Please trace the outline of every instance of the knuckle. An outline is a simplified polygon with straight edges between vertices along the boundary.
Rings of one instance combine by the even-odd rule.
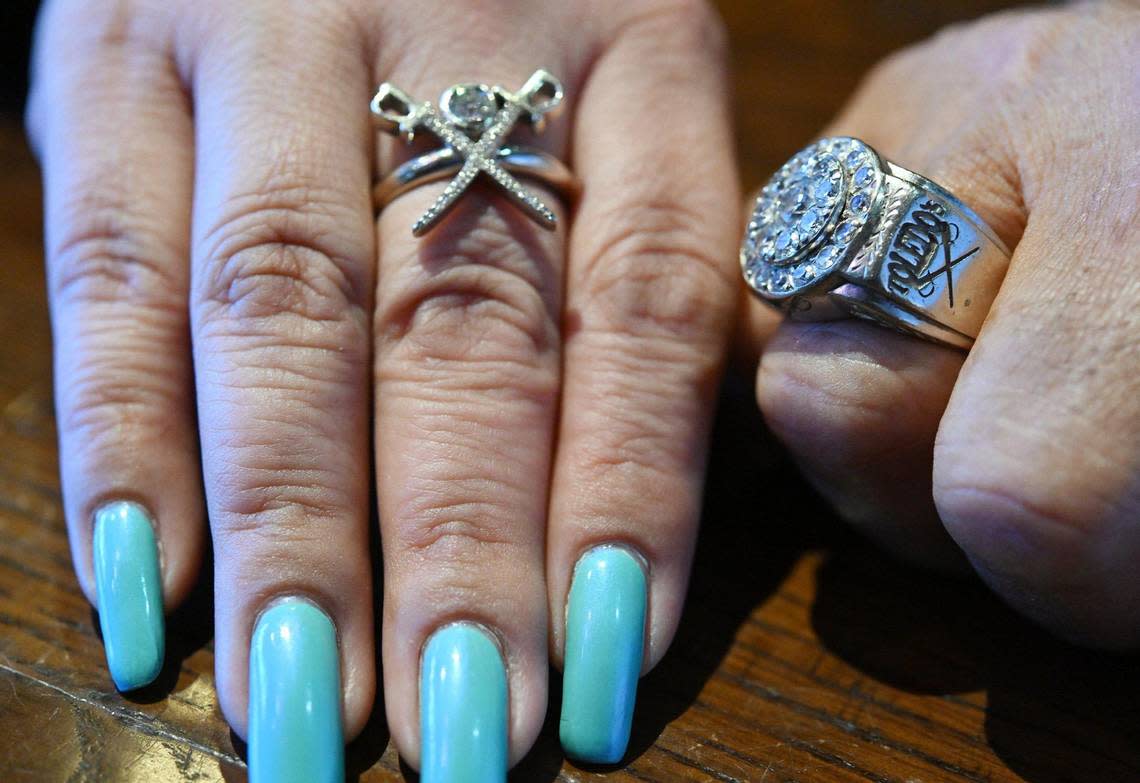
[[[988,58],[987,82],[1011,101],[1021,100],[1024,87],[1036,81],[1045,63],[1056,54],[1059,39],[1071,25],[1071,21],[1056,13],[1030,13],[1011,11],[993,15],[974,22],[957,25],[937,36],[934,41],[948,57],[960,56],[962,51],[977,51],[982,45],[994,54]]]
[[[149,432],[154,438],[162,439],[164,433],[179,425],[168,413],[185,405],[184,394],[173,384],[165,382],[166,375],[145,367],[132,367],[127,356],[110,363],[104,356],[82,360],[71,366],[65,382],[61,385],[59,402],[60,428],[69,435],[73,447],[83,449],[97,449],[109,443],[119,446],[132,439],[132,433]],[[109,366],[115,367],[113,372],[106,371]]]
[[[612,518],[614,510],[629,505],[629,498],[657,498],[678,497],[678,486],[684,483],[684,477],[689,475],[692,461],[703,462],[704,443],[678,443],[681,439],[669,438],[662,432],[647,431],[628,424],[614,426],[610,432],[591,441],[578,444],[576,472],[584,484],[593,488],[590,494],[577,500],[596,512],[600,518]],[[671,514],[657,514],[654,524],[663,534]],[[692,448],[685,453],[680,453],[686,445]]]
[[[725,261],[712,250],[717,244],[701,239],[708,233],[702,228],[699,216],[674,203],[662,200],[612,212],[618,221],[600,233],[602,240],[585,254],[585,260],[576,275],[585,305],[583,328],[622,332],[634,336],[693,342],[705,348],[711,339],[719,343],[728,326],[735,303],[736,282]]]
[[[350,315],[360,315],[367,305],[371,263],[369,250],[345,226],[344,216],[332,208],[320,209],[321,196],[308,187],[280,187],[232,201],[237,206],[211,230],[203,241],[203,270],[197,285],[197,298],[214,312],[232,319],[262,320],[290,316],[308,321],[339,321]]]
[[[66,36],[68,42],[102,49],[123,47],[142,43],[153,44],[152,12],[148,13],[147,4],[132,0],[52,0],[45,4],[41,14],[40,25],[48,29],[53,36]]]
[[[721,16],[708,0],[648,0],[648,2],[631,3],[627,8],[633,23],[626,23],[626,29],[632,33],[640,32],[652,41],[660,41],[663,32],[673,41],[679,35],[691,40],[691,47],[718,56],[727,51],[728,45],[727,29]]]
[[[241,319],[263,319],[289,315],[312,321],[339,320],[352,306],[352,298],[336,280],[340,272],[336,263],[323,251],[303,241],[256,240],[250,244],[229,249],[209,265],[202,298],[230,317]]]
[[[210,426],[203,430],[202,462],[205,467],[211,512],[216,528],[229,534],[256,533],[311,536],[313,531],[363,512],[361,490],[366,484],[363,447],[345,434],[359,431],[365,420],[353,390],[326,381],[337,373],[326,373],[324,384],[305,379],[298,382],[287,372],[274,371],[249,377],[223,377],[211,387],[212,395],[198,398],[205,410],[243,410],[242,417],[214,415]]]
[[[49,286],[53,301],[70,304],[124,302],[136,307],[176,310],[185,309],[185,266],[178,257],[178,251],[165,245],[153,232],[131,225],[122,205],[99,195],[90,195],[74,205],[64,208],[74,216],[65,221],[67,231],[49,252]]]
[[[892,83],[913,78],[914,72],[939,68],[950,62],[963,63],[963,53],[970,53],[965,65],[975,76],[981,76],[976,87],[1006,93],[1010,99],[1018,99],[1022,87],[1033,80],[1044,62],[1055,53],[1058,39],[1072,23],[1061,13],[1027,12],[1023,10],[1007,10],[978,19],[947,25],[929,38],[901,49],[885,58],[871,70],[871,81],[892,76]]]
[[[488,551],[513,547],[512,542],[495,531],[469,519],[452,517],[448,518],[442,517],[423,524],[407,537],[404,543],[408,551],[427,559],[475,565],[485,561]]]
[[[706,450],[707,400],[714,398],[718,373],[704,374],[690,363],[648,360],[638,355],[623,354],[589,359],[590,373],[575,392],[575,405],[586,417],[575,429],[573,444],[565,451],[574,461],[571,468],[583,476],[583,485],[609,489],[625,497],[661,497],[674,489],[684,476],[699,474]]]
[[[517,545],[507,520],[512,519],[509,510],[485,498],[484,493],[473,493],[469,496],[457,495],[453,487],[446,496],[441,498],[432,493],[406,499],[398,509],[401,544],[408,553],[427,559],[476,566],[487,561],[489,555],[498,550],[511,550]]]
[[[374,318],[375,340],[385,368],[410,372],[444,366],[454,371],[466,366],[487,374],[488,382],[496,382],[504,372],[518,382],[533,386],[536,393],[551,393],[550,383],[557,383],[549,372],[550,358],[558,353],[557,283],[532,262],[518,265],[519,242],[497,230],[484,230],[471,237],[472,243],[446,249],[447,258],[432,257],[433,249],[427,258],[407,261],[394,275],[390,293],[379,301]]]
[[[225,469],[214,470],[211,477],[213,508],[218,527],[228,535],[241,535],[246,533],[273,535],[313,536],[322,526],[319,522],[344,518],[346,509],[352,507],[343,492],[335,489],[337,483],[333,475],[321,476],[321,469],[286,467],[285,460],[259,459],[257,466],[239,457],[225,460]]]
[[[124,59],[134,67],[152,67],[154,55],[165,59],[172,51],[174,23],[179,4],[146,2],[138,0],[52,0],[42,6],[37,23],[33,55],[32,82],[55,81],[61,76],[76,78],[91,78],[92,65],[107,65],[108,57]],[[141,55],[145,61],[136,60]]]
[[[944,523],[966,551],[994,574],[1054,589],[1087,590],[1103,582],[1123,527],[1140,518],[1140,487],[1134,477],[1115,470],[1096,470],[1087,463],[1074,470],[1056,462],[1053,456],[1030,456],[1032,449],[1017,452],[1020,456],[1013,458],[981,445],[968,450],[957,447],[951,450],[941,442],[935,452],[934,483],[935,504]]]

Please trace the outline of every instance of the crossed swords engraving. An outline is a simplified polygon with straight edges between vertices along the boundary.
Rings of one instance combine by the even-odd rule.
[[[369,105],[378,125],[387,132],[404,138],[410,144],[418,128],[427,129],[462,158],[463,165],[438,198],[413,225],[413,235],[422,236],[442,220],[481,172],[500,186],[517,206],[546,229],[553,230],[557,222],[555,214],[545,203],[525,187],[501,165],[499,155],[506,138],[520,119],[531,125],[537,134],[543,130],[546,117],[558,108],[563,96],[562,84],[547,71],[540,69],[534,73],[516,94],[497,85],[489,88],[478,85],[458,85],[445,92],[439,103],[444,106],[447,94],[460,89],[488,89],[494,96],[499,107],[492,119],[481,128],[466,127],[456,119],[448,120],[432,102],[418,102],[389,82],[382,84]]]
[[[951,249],[958,236],[956,229],[952,232],[950,223],[941,220],[936,241],[930,249],[921,270],[928,270],[933,265],[934,257],[941,248],[943,259],[943,265],[937,269],[919,274],[904,265],[904,271],[900,272],[888,266],[893,281],[897,273],[902,279],[901,284],[905,287],[913,287],[924,298],[929,297],[933,291],[925,293],[922,291],[938,277],[944,275],[946,279],[946,290],[950,309],[955,307],[953,269],[980,251],[981,247],[977,246],[955,257]]]
[[[920,286],[932,281],[939,275],[944,274],[946,278],[947,292],[950,308],[954,309],[954,285],[952,269],[981,250],[980,245],[956,257],[952,257],[951,248],[953,241],[949,225],[944,223],[941,228],[941,245],[943,252],[943,259],[944,263],[942,267],[925,275],[918,280]]]

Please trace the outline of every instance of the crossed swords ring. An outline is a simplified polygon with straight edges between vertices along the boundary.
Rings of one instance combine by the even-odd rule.
[[[1010,251],[985,222],[953,195],[933,181],[884,159],[866,143],[850,137],[824,138],[800,151],[770,179],[756,198],[741,250],[742,273],[751,291],[797,320],[828,320],[852,316],[867,319],[902,332],[963,349],[971,348],[1008,268]]]
[[[446,146],[403,163],[375,185],[372,196],[378,210],[409,190],[426,183],[452,177],[442,193],[412,227],[413,235],[423,236],[444,218],[481,173],[498,185],[521,210],[548,230],[556,228],[556,214],[536,195],[521,184],[516,175],[542,182],[563,193],[572,194],[576,188],[576,180],[562,161],[543,151],[508,145],[507,138],[519,122],[527,123],[537,133],[541,132],[548,117],[555,117],[563,101],[563,84],[546,70],[537,70],[517,93],[498,86],[470,83],[455,85],[444,91],[437,104],[417,101],[392,84],[383,83],[369,105],[378,128],[411,142],[420,128],[436,136]]]

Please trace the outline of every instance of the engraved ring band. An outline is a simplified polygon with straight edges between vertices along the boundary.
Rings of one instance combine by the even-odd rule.
[[[742,273],[752,292],[781,309],[793,320],[829,320],[853,316],[868,319],[898,331],[962,349],[971,348],[1008,268],[1010,251],[985,222],[948,191],[927,178],[885,160],[867,144],[855,138],[837,137],[821,139],[797,153],[764,186],[754,204],[741,250]]]
[[[377,211],[414,187],[450,177],[450,182],[426,212],[411,226],[416,237],[427,233],[442,220],[481,173],[491,180],[524,212],[545,229],[555,229],[557,220],[553,210],[517,179],[516,175],[543,183],[562,195],[573,196],[578,184],[568,168],[554,156],[538,150],[509,145],[507,138],[519,122],[529,125],[536,133],[543,129],[546,119],[554,116],[561,107],[564,89],[560,81],[541,68],[516,93],[499,86],[471,83],[458,84],[445,90],[437,104],[417,101],[390,83],[383,83],[369,105],[377,127],[411,142],[419,129],[427,130],[445,146],[405,162],[380,180],[373,189],[373,200]]]

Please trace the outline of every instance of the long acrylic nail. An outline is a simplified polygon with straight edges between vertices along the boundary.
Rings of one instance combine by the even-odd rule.
[[[253,783],[343,783],[345,778],[340,667],[336,630],[329,615],[305,599],[287,598],[272,604],[259,618],[251,640],[248,747],[249,780]]]
[[[508,717],[506,672],[500,651],[494,640],[479,626],[469,623],[455,623],[441,628],[432,635],[424,650],[421,666],[420,701],[421,723],[421,783],[493,783],[506,780],[508,761],[507,721]]]
[[[93,558],[100,622],[109,670],[118,690],[127,691],[152,683],[162,669],[165,651],[165,630],[159,557],[154,528],[146,510],[135,502],[109,502],[94,513]]]
[[[560,739],[564,750],[571,758],[591,763],[609,764],[620,761],[628,745],[636,696],[637,683],[642,665],[646,607],[646,577],[642,565],[628,550],[617,546],[601,546],[586,552],[576,566],[568,601]]]

